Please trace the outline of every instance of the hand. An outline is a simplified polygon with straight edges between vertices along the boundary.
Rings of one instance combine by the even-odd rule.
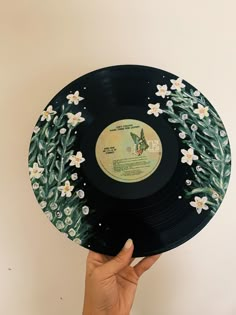
[[[151,256],[143,259],[133,267],[130,265],[134,259],[132,255],[134,248],[133,242],[130,238],[118,255],[114,257],[104,255],[90,251],[87,258],[87,263],[85,285],[85,294],[83,315],[128,315],[131,309],[137,287],[138,281],[142,274],[150,268],[158,259],[160,255]]]

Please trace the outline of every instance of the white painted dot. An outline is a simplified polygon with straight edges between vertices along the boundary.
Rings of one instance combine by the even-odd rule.
[[[91,246],[89,243],[88,247],[90,248]]]
[[[165,76],[162,77],[165,78]]]
[[[176,128],[173,129],[176,130]]]
[[[86,109],[86,107],[83,108]]]
[[[86,186],[86,183],[82,184],[85,186]]]
[[[147,98],[150,100],[150,97]]]
[[[69,92],[72,93],[72,91]]]
[[[182,199],[182,196],[178,196],[178,199]]]
[[[86,89],[86,87],[83,88]]]
[[[99,223],[99,227],[100,226],[103,224]]]
[[[148,81],[147,83],[149,84],[151,82]]]
[[[77,134],[77,131],[73,132],[76,134]]]

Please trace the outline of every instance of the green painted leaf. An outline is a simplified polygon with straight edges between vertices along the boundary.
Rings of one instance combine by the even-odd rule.
[[[55,155],[52,153],[50,153],[47,158],[46,165],[49,166],[53,159]]]
[[[62,148],[58,146],[57,149],[58,154],[61,155],[62,153]]]
[[[37,161],[40,167],[41,165],[41,168],[44,164],[43,163],[43,158],[42,154],[39,153],[37,157]]]
[[[46,128],[45,133],[46,138],[49,138],[49,129],[47,129]]]
[[[227,146],[229,142],[227,138],[226,140],[223,141],[222,145],[223,147]]]
[[[57,169],[60,170],[60,164],[59,160],[56,160],[55,164]]]
[[[213,148],[218,149],[219,149],[219,147],[217,143],[218,142],[212,141],[210,142]]]
[[[40,151],[43,150],[44,150],[45,146],[45,142],[41,140],[39,140],[38,144]]]
[[[58,116],[56,115],[53,120],[54,125],[57,126],[58,122]]]
[[[214,155],[217,160],[221,160],[221,158],[219,154],[217,153],[214,154]]]
[[[55,176],[54,172],[52,171],[49,176],[49,185],[51,185],[53,183]]]
[[[231,174],[231,170],[229,169],[228,168],[225,172],[225,177],[227,177]]]
[[[50,190],[47,198],[50,199],[54,196],[54,191],[52,190]],[[49,181],[50,183],[50,180]]]
[[[203,132],[204,134],[210,137],[213,137],[214,139],[214,134],[208,129],[204,129]]]
[[[72,145],[74,142],[76,138],[75,136],[72,136],[69,140],[67,145],[68,147]]]
[[[225,158],[225,162],[228,163],[232,160],[231,159],[230,154],[227,154]]]
[[[178,123],[178,120],[177,119],[169,118],[168,117],[168,121],[172,123]]]
[[[213,161],[212,164],[213,168],[217,173],[221,173],[220,164],[219,162],[215,161]]]
[[[42,187],[39,187],[39,196],[43,199],[45,199],[46,198],[45,193]]]

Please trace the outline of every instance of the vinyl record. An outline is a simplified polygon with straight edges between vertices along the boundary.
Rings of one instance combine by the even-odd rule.
[[[29,174],[34,193],[43,212],[61,233],[78,244],[97,252],[109,255],[117,254],[127,239],[132,238],[135,245],[133,257],[153,255],[169,250],[187,241],[201,230],[216,213],[224,197],[229,183],[231,164],[230,145],[223,123],[215,109],[199,91],[187,82],[173,74],[156,68],[134,65],[122,65],[100,69],[82,76],[65,87],[50,101],[41,114],[34,129],[30,144],[29,159]]]

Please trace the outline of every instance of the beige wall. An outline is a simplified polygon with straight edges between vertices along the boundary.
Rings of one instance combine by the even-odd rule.
[[[27,165],[28,147],[32,129],[43,108],[60,89],[78,76],[100,67],[116,64],[145,64],[165,69],[184,78],[201,90],[215,106],[224,121],[230,137],[233,155],[236,147],[235,96],[236,73],[235,0],[205,0],[164,0],[91,0],[50,0],[44,1],[34,0],[2,1],[0,12],[0,104],[1,112],[0,135],[1,169],[0,194],[1,198],[0,215],[0,315],[72,315],[81,314],[83,298],[86,250],[63,238],[47,220],[37,205],[29,183]],[[206,228],[196,237],[177,249],[165,254],[157,265],[141,279],[132,314],[137,315],[209,315],[236,315],[236,276],[235,272],[236,258],[235,244],[236,240],[235,177],[234,172],[227,195],[219,212]]]

